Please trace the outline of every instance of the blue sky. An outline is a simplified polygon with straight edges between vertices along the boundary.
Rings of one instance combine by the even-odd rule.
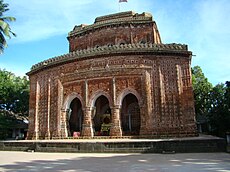
[[[118,0],[41,0],[37,1],[25,0],[19,0],[15,1],[5,0],[9,5],[10,10],[6,15],[17,17],[17,22],[11,23],[11,27],[18,37],[8,40],[8,48],[6,48],[4,54],[0,56],[0,68],[5,69],[21,76],[25,75],[30,69],[32,65],[49,58],[68,53],[68,42],[66,38],[69,31],[71,31],[75,25],[84,24],[92,24],[96,17],[108,14],[119,12],[119,7]],[[128,0],[128,3],[120,3],[120,11],[127,11],[132,10],[139,13],[146,12],[152,13],[153,17],[157,24],[160,32],[163,43],[177,43],[188,44],[190,50],[195,55],[192,60],[192,66],[199,65],[211,83],[216,84],[230,80],[230,57],[229,53],[230,45],[230,0]]]

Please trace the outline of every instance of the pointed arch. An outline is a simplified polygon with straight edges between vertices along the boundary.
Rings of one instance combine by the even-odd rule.
[[[112,100],[110,95],[106,92],[102,90],[99,90],[97,91],[90,97],[88,105],[90,108],[93,108],[98,97],[99,98],[100,96],[104,96],[108,99],[109,103],[109,106],[112,107]]]
[[[121,92],[117,98],[116,104],[120,106],[121,107],[122,106],[122,102],[126,95],[131,94],[133,94],[135,97],[136,95],[136,97],[138,101],[139,106],[141,106],[142,102],[142,100],[140,94],[135,90],[131,88],[127,88],[125,89]]]
[[[139,135],[140,133],[141,120],[140,113],[140,108],[137,97],[134,94],[130,93],[123,98],[122,102],[120,118],[121,119],[122,135]]]
[[[84,103],[82,97],[78,93],[74,92],[73,92],[67,96],[64,101],[62,108],[63,110],[67,111],[67,118],[68,118],[66,122],[67,122],[67,127],[68,135],[71,137],[77,132],[81,133],[83,121],[83,107]]]
[[[77,97],[75,98],[71,101],[68,113],[68,118],[69,126],[68,130],[69,136],[74,136],[75,134],[73,133],[80,133],[76,135],[80,135],[80,134],[82,130],[82,126],[84,117],[83,114],[82,105],[79,99]]]
[[[83,106],[84,104],[83,100],[81,96],[82,95],[77,94],[79,93],[74,92],[72,93],[66,97],[66,98],[63,104],[62,109],[67,110],[70,108],[70,105],[73,99],[74,100],[76,98],[78,98]]]

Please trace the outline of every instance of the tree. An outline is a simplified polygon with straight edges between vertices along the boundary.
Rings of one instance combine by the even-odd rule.
[[[11,35],[15,36],[17,35],[13,32],[11,30],[10,26],[8,22],[11,22],[17,20],[13,17],[5,16],[3,16],[3,13],[9,10],[8,6],[10,6],[2,1],[4,0],[0,0],[0,53],[3,53],[4,48],[8,47],[7,46],[6,37],[9,38],[11,38]]]
[[[227,88],[226,89],[225,97],[226,101],[226,108],[228,109],[228,113],[230,113],[230,81],[226,81],[226,83],[225,83]]]
[[[13,73],[3,70],[0,69],[0,139],[6,138],[4,137],[7,136],[9,129],[12,129],[12,126],[15,126],[17,122],[17,119],[22,118],[27,118],[28,116],[29,102],[29,82],[26,77],[18,77],[13,74]]]
[[[194,66],[192,69],[192,78],[193,90],[195,102],[195,111],[197,116],[203,116],[208,114],[210,110],[211,106],[210,97],[210,91],[211,91],[213,87],[212,85],[204,75],[200,66]]]
[[[212,134],[223,137],[225,137],[226,132],[230,131],[230,106],[229,102],[230,96],[230,88],[228,84],[228,82],[227,81],[225,86],[225,84],[218,84],[212,89],[210,93],[211,101],[212,102],[211,107],[212,107],[209,114],[208,115],[209,121],[211,125],[212,130]]]
[[[25,77],[17,77],[12,73],[4,70],[0,70],[0,110],[3,110],[8,111],[15,114],[16,113],[21,116],[28,116],[28,112],[29,94],[29,82],[27,78]]]
[[[204,119],[206,120],[206,124],[208,123],[211,127],[210,133],[217,136],[224,137],[227,131],[230,131],[230,82],[228,81],[224,84],[217,84],[217,85],[213,87],[211,83],[209,83],[207,78],[204,75],[201,68],[198,66],[194,66],[192,69],[192,74],[193,88],[195,104],[195,110],[197,119]]]

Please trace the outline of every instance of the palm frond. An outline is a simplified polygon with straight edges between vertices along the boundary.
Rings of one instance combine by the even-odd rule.
[[[6,41],[2,33],[0,31],[0,54],[2,54],[4,50],[5,47],[7,47]]]
[[[0,54],[2,54],[4,50],[7,46],[6,38],[5,37],[11,38],[11,35],[16,36],[16,34],[15,33],[11,31],[10,25],[7,23],[10,22],[16,21],[16,18],[8,16],[3,16],[3,13],[9,10],[8,6],[10,6],[6,3],[4,3],[4,0],[0,0]]]
[[[1,55],[4,51],[4,47],[5,48],[0,42],[0,53]]]
[[[16,18],[14,17],[6,16],[4,17],[0,17],[0,20],[12,22],[16,21]]]
[[[9,9],[10,8],[6,8],[10,5],[8,4],[3,2],[3,0],[0,0],[0,16],[2,16],[4,12],[8,11]]]
[[[2,20],[0,20],[0,28],[4,35],[8,37],[9,38],[11,38],[10,33],[10,28],[8,23]]]
[[[0,32],[0,43],[5,47],[7,47],[7,43],[5,38],[2,32]]]
[[[0,53],[1,55],[4,51],[4,47],[5,49],[7,47],[7,43],[4,36],[2,32],[0,32]]]
[[[16,33],[15,33],[10,30],[10,32],[15,38],[17,36]]]

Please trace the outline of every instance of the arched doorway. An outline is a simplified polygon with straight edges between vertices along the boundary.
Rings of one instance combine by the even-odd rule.
[[[109,102],[107,98],[106,97],[102,95],[103,96],[98,97],[96,101],[94,107],[92,111],[93,115],[93,123],[94,135],[97,136],[107,136],[109,135],[111,123],[110,124],[111,118],[111,110],[109,106]]]
[[[76,98],[74,99],[73,99],[70,105],[69,118],[69,136],[80,135],[82,128],[83,118],[83,114],[81,101],[77,98]]]
[[[122,102],[121,116],[122,130],[123,135],[139,135],[140,131],[140,108],[136,96],[130,93],[125,96]]]

